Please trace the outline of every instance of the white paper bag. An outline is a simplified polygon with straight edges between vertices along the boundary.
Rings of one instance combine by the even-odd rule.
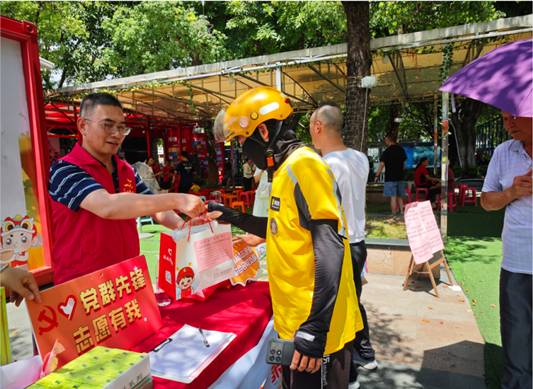
[[[235,276],[231,229],[230,225],[219,225],[212,221],[211,226],[207,225],[192,227],[189,235],[189,230],[177,230],[170,232],[163,232],[161,236],[159,282],[162,289],[172,297],[176,299],[188,297],[205,289]]]

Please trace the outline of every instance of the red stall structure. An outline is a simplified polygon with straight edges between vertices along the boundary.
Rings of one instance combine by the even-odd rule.
[[[208,178],[208,164],[206,139],[202,122],[182,120],[184,118],[166,118],[133,112],[125,106],[124,113],[128,127],[132,127],[132,131],[124,141],[120,152],[129,163],[143,161],[150,157],[154,157],[156,164],[160,163],[158,150],[162,151],[161,159],[170,160],[172,166],[176,166],[181,159],[181,152],[186,151],[201,173],[202,178]],[[79,115],[79,102],[59,101],[50,100],[45,105],[45,113],[49,152],[51,162],[65,155],[78,139],[77,122]],[[219,171],[224,175],[224,144],[217,141],[217,162]]]
[[[51,213],[47,190],[47,173],[50,163],[46,129],[36,26],[31,23],[17,21],[1,16],[1,93],[2,105],[1,126],[2,130],[1,145],[1,178],[0,241],[1,265],[6,263],[32,271],[40,285],[52,282],[53,276],[53,265],[51,259],[52,238],[51,233]]]

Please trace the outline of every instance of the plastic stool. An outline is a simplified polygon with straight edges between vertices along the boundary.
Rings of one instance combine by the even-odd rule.
[[[428,199],[428,189],[426,188],[416,188],[415,201],[424,201]],[[425,194],[425,198],[423,199],[419,198],[419,192],[424,192]]]
[[[148,215],[146,216],[136,218],[137,226],[139,228],[139,232],[142,233],[142,223],[144,222],[148,222],[148,221],[153,225],[154,223],[152,218]]]
[[[215,195],[217,194],[210,193],[209,196],[209,200],[213,200],[220,203],[220,195]]]
[[[406,188],[405,193],[408,197],[408,203],[411,203],[412,201],[411,196],[411,192],[408,188],[407,190]],[[405,202],[404,203],[405,205]]]
[[[245,205],[243,201],[235,201],[231,203],[231,208],[235,209],[239,209],[242,211],[240,212],[246,213],[246,209]]]
[[[464,193],[461,201],[461,205],[464,206],[465,203],[474,203],[477,208],[477,198],[476,189],[472,187],[468,187],[464,189]],[[467,197],[470,193],[473,197]]]
[[[198,197],[205,202],[206,201],[207,201],[205,196],[201,195]]]
[[[227,194],[221,194],[220,197],[220,203],[224,205],[226,205],[226,197],[231,195]]]
[[[239,201],[243,201],[246,205],[247,207],[251,207],[252,203],[253,192],[249,191],[250,192],[241,192],[239,195]]]
[[[468,187],[468,185],[464,184],[457,184],[456,183],[455,188],[458,189],[458,195],[457,193],[458,202],[463,203],[464,195],[465,195],[465,191]]]
[[[233,202],[237,200],[237,196],[233,195],[225,195],[224,198],[224,205],[230,207],[231,207]]]
[[[408,197],[408,201],[406,202],[405,200],[403,203],[405,208],[405,205],[411,203],[411,194],[410,190],[406,189],[405,191],[405,195],[409,196]],[[398,204],[396,209],[399,210],[399,206]]]
[[[453,212],[454,207],[456,210],[457,208],[457,203],[455,197],[455,193],[453,192],[448,192],[448,207],[450,212]],[[441,208],[441,194],[439,194],[439,196],[437,206],[437,210],[440,210]]]
[[[245,191],[241,189],[236,189],[238,190],[233,190],[231,193],[236,196],[239,197],[240,193]]]

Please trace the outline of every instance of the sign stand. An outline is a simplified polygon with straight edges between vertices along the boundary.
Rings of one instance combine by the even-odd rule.
[[[438,266],[442,263],[444,263],[445,268],[449,281],[450,285],[452,285],[452,279],[450,274],[449,269],[443,250],[440,251],[442,257],[438,260],[431,264],[429,264],[429,261],[423,264],[422,270],[414,270],[415,264],[413,254],[411,257],[403,289],[405,291],[407,287],[408,280],[414,276],[418,275],[418,280],[420,280],[422,274],[428,274],[433,286],[435,293],[438,298],[440,297],[437,288],[434,277],[433,276],[432,269]]]
[[[439,295],[432,270],[443,262],[451,285],[452,280],[444,252],[444,246],[441,234],[439,230],[429,201],[408,203],[405,210],[405,216],[406,230],[412,254],[410,261],[408,270],[404,284],[403,290],[406,290],[408,280],[416,274],[419,281],[422,274],[428,274],[438,299]],[[434,253],[440,252],[441,258],[433,262]],[[420,270],[414,270],[415,265],[422,265]]]

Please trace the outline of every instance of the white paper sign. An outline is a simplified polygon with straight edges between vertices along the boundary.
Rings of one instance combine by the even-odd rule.
[[[430,260],[435,252],[442,250],[444,248],[440,232],[438,227],[429,201],[411,203],[406,205],[405,214],[406,231],[408,236],[409,243],[414,260],[416,264],[421,264]]]

